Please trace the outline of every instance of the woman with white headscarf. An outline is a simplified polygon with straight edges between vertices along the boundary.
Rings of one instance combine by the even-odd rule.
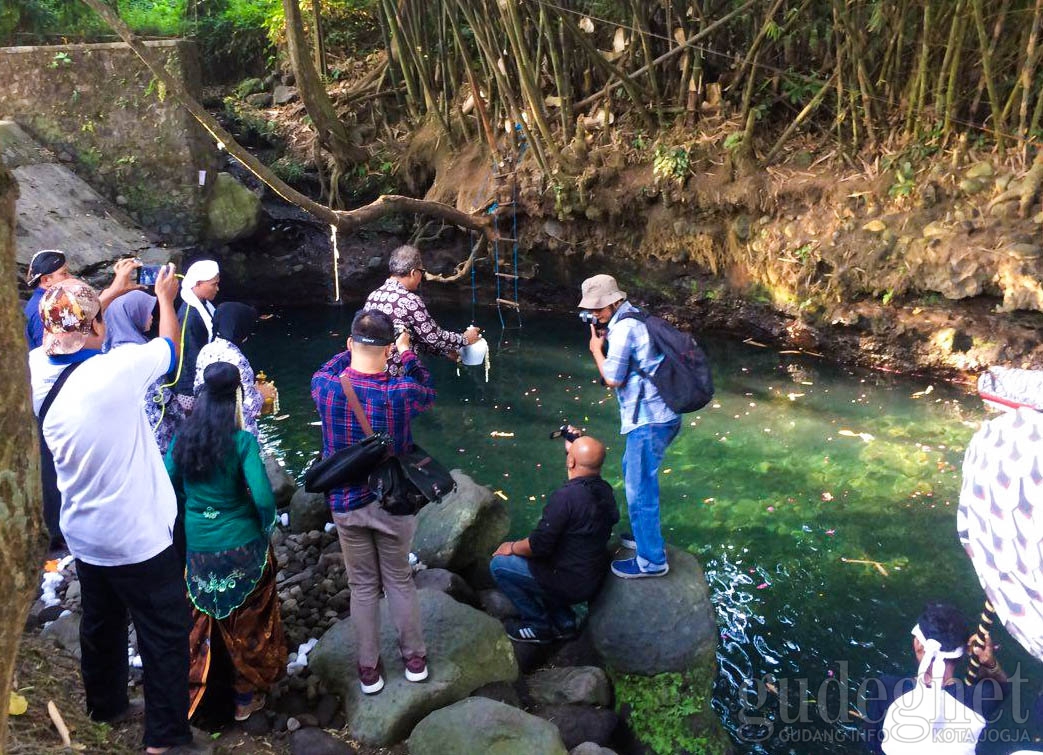
[[[213,339],[213,317],[215,310],[213,302],[219,290],[220,271],[217,262],[212,260],[200,260],[193,263],[186,272],[182,283],[181,292],[183,303],[178,313],[183,329],[182,352],[174,391],[184,409],[190,412],[194,401],[193,385],[196,373],[196,362],[199,351]]]
[[[142,291],[136,289],[116,298],[105,311],[106,336],[103,348],[106,352],[128,344],[147,344],[157,298]],[[165,375],[148,388],[143,399],[146,414],[161,453],[165,454],[180,423],[184,418],[183,410],[170,388],[165,385],[169,379]]]

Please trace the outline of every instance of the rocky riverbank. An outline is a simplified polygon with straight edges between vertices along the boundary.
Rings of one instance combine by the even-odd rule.
[[[704,575],[692,555],[672,550],[670,576],[652,581],[607,580],[600,597],[592,602],[582,635],[576,640],[543,646],[513,644],[500,623],[515,614],[509,600],[496,590],[487,567],[489,554],[507,534],[508,512],[491,490],[454,471],[458,489],[442,502],[421,511],[415,543],[418,560],[415,569],[432,677],[424,684],[408,684],[399,672],[395,634],[385,611],[382,641],[388,687],[379,695],[363,698],[357,685],[354,636],[349,616],[350,595],[339,545],[322,498],[299,491],[274,459],[268,459],[269,475],[284,515],[272,539],[279,567],[277,579],[283,619],[291,652],[287,673],[271,693],[269,705],[240,726],[217,725],[217,750],[236,741],[264,742],[278,751],[306,754],[392,751],[416,753],[487,753],[492,742],[510,741],[517,752],[601,754],[682,751],[701,741],[704,753],[727,753],[732,748],[708,704],[715,667],[717,629]],[[31,613],[26,631],[71,657],[79,656],[79,585],[71,559],[53,564]],[[679,674],[701,702],[686,722],[666,739],[656,731],[655,751],[642,741],[655,710],[623,699],[618,686],[636,678],[673,681]],[[129,651],[136,686],[141,679],[133,634]],[[675,743],[663,751],[663,741]]]

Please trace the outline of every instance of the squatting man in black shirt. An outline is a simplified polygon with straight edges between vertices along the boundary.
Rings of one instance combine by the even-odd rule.
[[[590,436],[582,436],[566,444],[567,482],[552,493],[537,526],[526,539],[501,544],[492,556],[490,570],[499,587],[513,602],[521,617],[506,623],[507,635],[514,641],[542,644],[574,637],[579,631],[571,605],[591,600],[597,594],[609,565],[607,546],[613,526],[619,521],[619,511],[611,487],[600,475],[605,456],[605,445]]]

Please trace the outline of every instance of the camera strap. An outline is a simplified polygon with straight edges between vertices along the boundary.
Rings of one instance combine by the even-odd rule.
[[[374,432],[371,425],[351,384],[346,374],[341,373],[339,379],[349,405],[363,431],[367,437],[372,436]]]

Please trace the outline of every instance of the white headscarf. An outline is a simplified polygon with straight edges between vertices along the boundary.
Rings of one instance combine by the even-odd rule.
[[[929,667],[931,671],[932,681],[944,679],[945,667],[945,661],[962,657],[965,650],[961,647],[948,651],[942,651],[940,642],[935,639],[926,639],[918,624],[912,629],[911,634],[918,639],[924,649],[924,653],[919,665],[917,676],[918,680],[923,681],[925,673]]]
[[[211,280],[220,274],[218,263],[212,260],[199,260],[191,265],[185,273],[181,289],[182,300],[190,307],[198,312],[208,332],[208,341],[213,339],[213,328],[212,321],[215,308],[211,302],[200,300],[192,289],[198,283]]]

